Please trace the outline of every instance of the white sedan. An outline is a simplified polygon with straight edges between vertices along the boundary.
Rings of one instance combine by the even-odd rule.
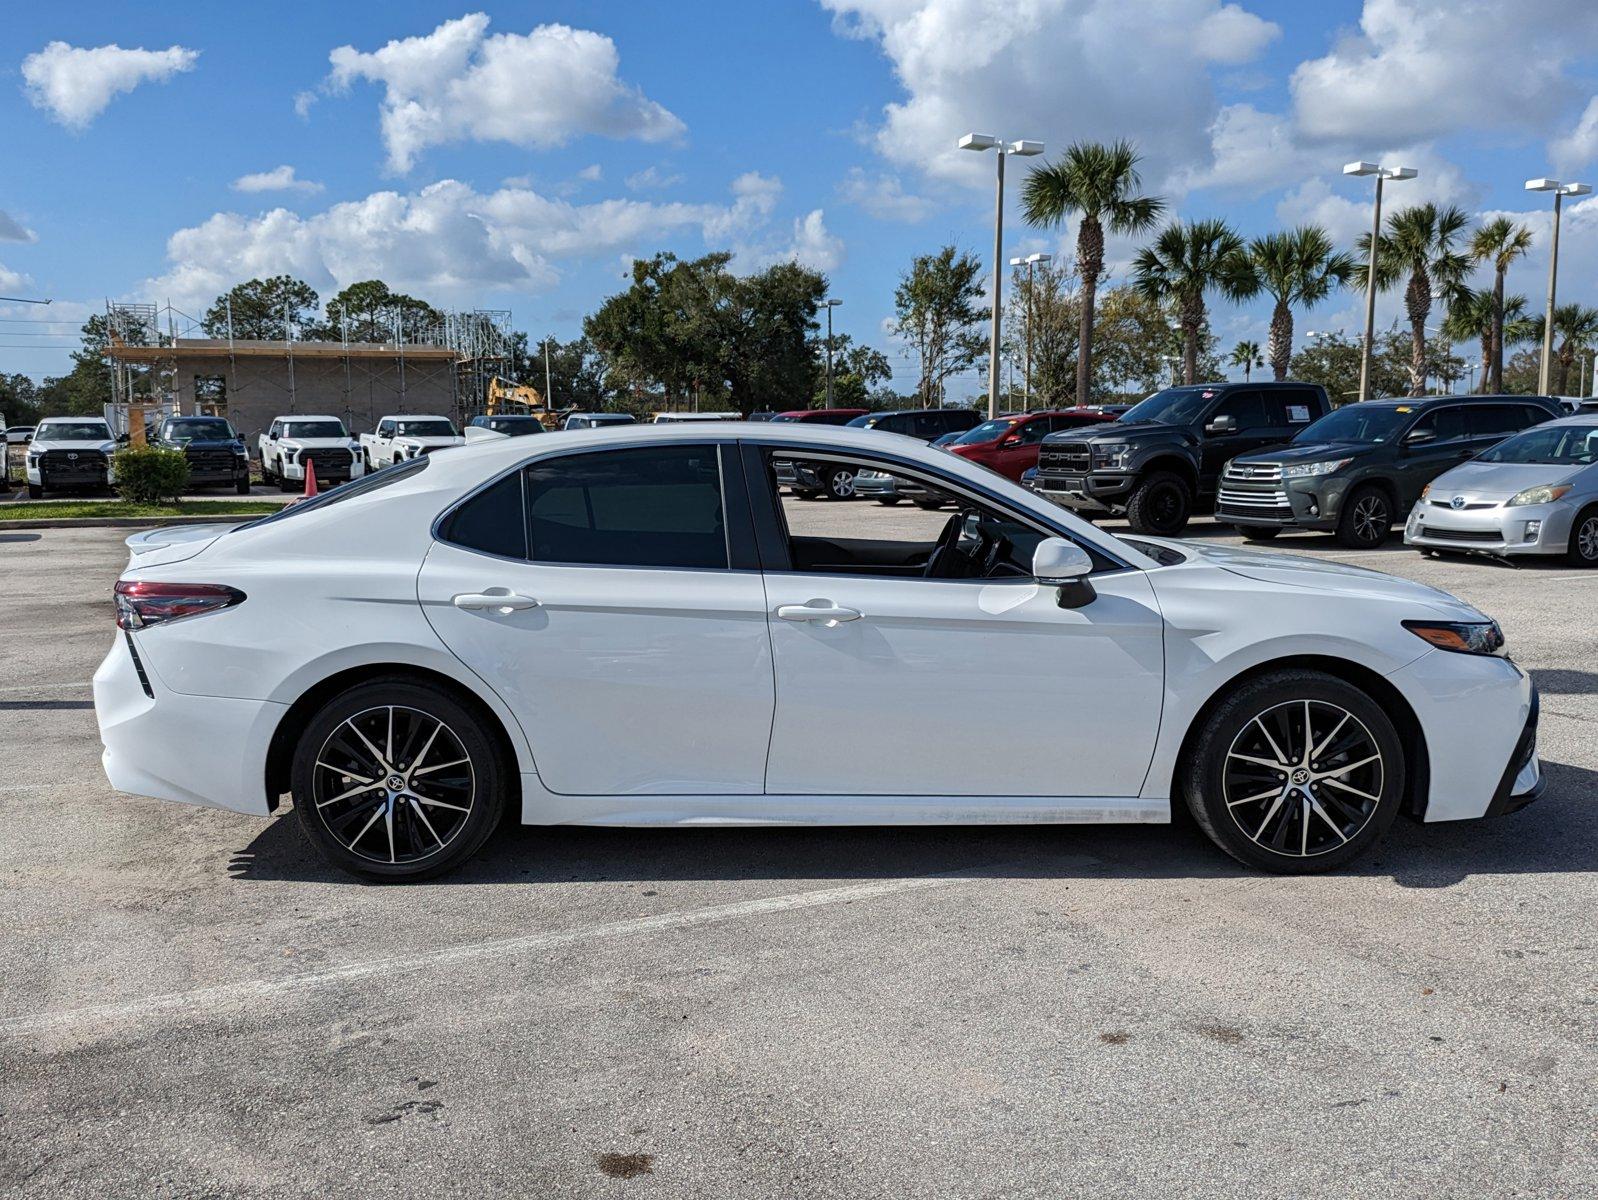
[[[488,838],[508,805],[528,824],[851,824],[1167,822],[1180,802],[1224,851],[1261,870],[1307,873],[1344,864],[1372,846],[1399,813],[1436,822],[1516,810],[1541,793],[1533,684],[1506,655],[1497,624],[1447,593],[1364,569],[1267,553],[1109,535],[979,466],[904,439],[842,428],[731,423],[664,429],[616,428],[493,441],[406,462],[239,529],[185,527],[131,537],[132,560],[116,589],[120,634],[94,679],[105,769],[117,790],[268,817],[289,795],[299,825],[332,862],[368,879],[415,880],[460,865]],[[955,498],[954,512],[806,503],[779,495],[776,471],[796,461],[878,471]]]

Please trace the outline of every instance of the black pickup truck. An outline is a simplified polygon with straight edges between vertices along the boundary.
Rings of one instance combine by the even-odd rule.
[[[1276,383],[1216,383],[1169,388],[1151,395],[1112,422],[1053,434],[1042,440],[1035,488],[1049,499],[1087,517],[1125,514],[1135,532],[1168,536],[1179,533],[1199,506],[1212,506],[1223,466],[1233,457],[1283,444],[1331,409],[1328,395],[1318,384]]]
[[[190,487],[233,487],[238,495],[248,495],[250,491],[250,466],[248,450],[242,438],[225,418],[206,416],[174,416],[162,420],[153,440],[155,446],[183,451],[190,467]]]

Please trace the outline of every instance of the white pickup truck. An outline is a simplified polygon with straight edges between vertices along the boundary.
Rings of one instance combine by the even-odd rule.
[[[442,416],[410,415],[394,415],[381,418],[374,433],[359,435],[367,471],[376,470],[444,448],[465,445],[465,439],[457,431],[450,420]]]
[[[102,489],[115,484],[115,474],[111,458],[120,446],[104,419],[85,417],[55,417],[41,421],[27,450],[25,464],[27,489],[31,499],[42,499],[48,491],[85,488]]]
[[[314,472],[319,486],[337,485],[364,474],[363,448],[338,417],[318,415],[284,415],[274,419],[258,441],[263,483],[275,483],[284,491],[296,490],[304,484],[307,462],[314,462]]]

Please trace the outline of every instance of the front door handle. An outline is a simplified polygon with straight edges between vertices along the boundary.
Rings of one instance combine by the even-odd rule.
[[[801,605],[781,605],[776,610],[776,614],[780,619],[797,622],[821,622],[830,627],[843,622],[861,619],[863,614],[857,610],[839,606],[829,600],[814,600]]]
[[[459,609],[470,611],[493,611],[505,613],[536,608],[540,603],[534,598],[516,593],[507,588],[497,587],[488,589],[481,593],[462,593],[452,597],[452,604]]]

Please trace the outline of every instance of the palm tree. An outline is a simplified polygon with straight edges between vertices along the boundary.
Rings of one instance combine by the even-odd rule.
[[[1298,305],[1310,310],[1338,288],[1347,284],[1358,268],[1353,256],[1336,250],[1329,234],[1321,227],[1308,225],[1254,239],[1247,251],[1259,289],[1268,293],[1275,300],[1268,341],[1270,359],[1276,381],[1285,380],[1292,353],[1294,329],[1293,306]]]
[[[1501,393],[1503,389],[1504,326],[1507,316],[1504,292],[1507,271],[1513,262],[1527,254],[1533,244],[1533,234],[1527,226],[1515,224],[1509,217],[1499,216],[1477,229],[1471,238],[1469,252],[1475,260],[1492,264],[1494,272],[1494,283],[1492,291],[1494,316],[1489,355],[1483,360],[1491,364],[1491,392]],[[1484,391],[1488,389],[1484,375]]]
[[[1081,282],[1076,389],[1077,403],[1089,402],[1092,377],[1092,352],[1097,284],[1103,272],[1105,230],[1122,235],[1141,233],[1151,228],[1166,206],[1161,198],[1140,195],[1141,179],[1136,167],[1140,157],[1130,142],[1121,139],[1111,144],[1080,142],[1071,144],[1060,159],[1031,171],[1022,191],[1026,218],[1034,226],[1055,227],[1074,214],[1081,214],[1077,236],[1076,263]]]
[[[1567,395],[1570,373],[1579,353],[1598,346],[1598,309],[1587,307],[1578,303],[1559,305],[1554,311],[1554,329],[1558,342],[1554,355],[1554,368],[1552,391],[1558,395]],[[1539,342],[1543,337],[1544,318],[1538,315],[1531,323],[1531,331]]]
[[[1427,367],[1425,326],[1434,298],[1447,298],[1458,291],[1470,265],[1469,259],[1455,248],[1470,219],[1458,206],[1439,207],[1430,202],[1392,212],[1378,243],[1376,257],[1376,286],[1384,292],[1405,279],[1405,307],[1411,326],[1410,396],[1421,396],[1424,392]],[[1371,237],[1364,233],[1358,246],[1362,254],[1369,256]]]
[[[1265,362],[1258,343],[1251,340],[1237,342],[1232,351],[1229,360],[1229,365],[1243,368],[1245,372],[1245,382],[1251,381],[1252,369],[1265,366]]]
[[[1501,386],[1493,383],[1489,372],[1495,343],[1501,355],[1505,347],[1529,340],[1537,326],[1527,317],[1527,299],[1519,294],[1503,297],[1488,289],[1474,290],[1465,288],[1452,302],[1441,328],[1443,336],[1450,344],[1475,340],[1480,346],[1482,373],[1477,390],[1485,394],[1502,392]]]
[[[1216,290],[1229,300],[1239,301],[1256,293],[1258,286],[1250,268],[1242,238],[1222,220],[1211,219],[1187,223],[1175,220],[1160,233],[1153,244],[1140,250],[1133,261],[1134,285],[1142,295],[1169,306],[1176,312],[1183,341],[1183,381],[1190,385],[1196,382],[1199,342],[1206,318],[1205,293]]]

